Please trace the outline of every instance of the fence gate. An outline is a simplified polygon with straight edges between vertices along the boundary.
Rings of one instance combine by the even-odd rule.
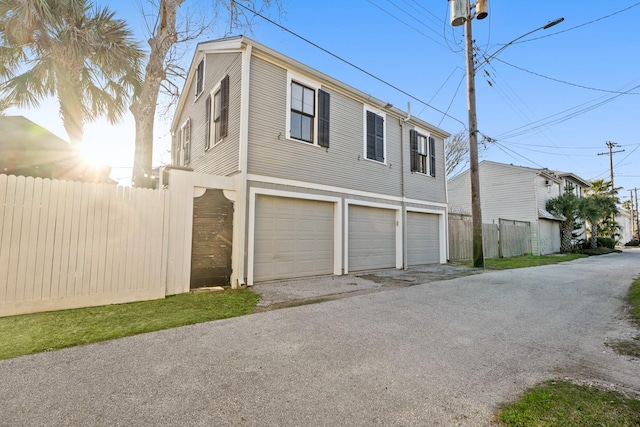
[[[203,195],[194,199],[194,208],[192,248],[191,275],[190,289],[217,285],[229,285],[231,272],[232,230],[233,220],[233,203],[225,198],[222,190],[207,189]]]

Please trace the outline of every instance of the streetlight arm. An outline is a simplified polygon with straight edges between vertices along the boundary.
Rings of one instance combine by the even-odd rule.
[[[504,45],[488,57],[484,57],[484,62],[487,63],[501,52],[514,43],[519,40],[537,31],[541,30],[545,30],[550,28],[564,21],[564,17],[562,17],[550,22],[543,26],[535,29],[518,37]]]

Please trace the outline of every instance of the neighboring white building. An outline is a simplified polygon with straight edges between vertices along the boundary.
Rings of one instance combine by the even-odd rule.
[[[205,282],[208,274],[229,264],[229,282],[234,286],[262,281],[319,275],[341,275],[349,272],[432,263],[447,263],[447,208],[444,151],[444,139],[450,135],[438,128],[246,37],[235,37],[199,43],[172,124],[173,141],[172,167],[191,168],[203,181],[196,195],[208,199],[195,208],[193,228],[186,217],[186,231],[192,228],[195,248],[191,255],[192,270]],[[235,183],[233,189],[207,184],[207,177],[222,177]],[[233,202],[230,210],[224,209],[224,197]],[[214,228],[226,221],[221,231]]]
[[[582,196],[585,188],[589,187],[589,182],[571,173],[549,171],[548,169],[538,169],[499,163],[484,160],[479,165],[481,209],[483,223],[498,223],[499,218],[531,222],[531,231],[532,253],[536,255],[560,252],[560,224],[563,219],[552,214],[546,210],[546,201],[561,195],[569,182],[578,196]],[[449,210],[453,213],[471,213],[471,203],[469,171],[467,170],[448,181]]]
[[[632,213],[631,211],[620,207],[618,213],[615,218],[617,223],[619,227],[618,234],[619,232],[619,244],[623,245],[633,239],[634,229]]]

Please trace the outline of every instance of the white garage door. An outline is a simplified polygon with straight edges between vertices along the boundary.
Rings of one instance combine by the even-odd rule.
[[[431,264],[440,262],[439,219],[439,215],[413,212],[407,212],[407,225],[408,229],[407,242],[407,261],[409,265]]]
[[[348,267],[349,271],[385,268],[391,268],[396,266],[396,211],[388,209],[383,209],[352,205],[349,208],[348,231]]]
[[[334,224],[334,203],[279,197],[258,195],[256,202],[254,266],[254,281],[262,281],[329,274],[333,274]]]

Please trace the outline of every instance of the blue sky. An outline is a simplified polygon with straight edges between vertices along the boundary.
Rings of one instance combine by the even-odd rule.
[[[550,29],[537,31],[506,48],[480,69],[476,78],[478,127],[481,133],[495,140],[480,154],[482,159],[533,167],[543,167],[572,172],[586,179],[609,178],[609,160],[606,142],[616,142],[622,152],[614,154],[615,185],[626,188],[620,195],[628,196],[628,188],[640,187],[640,171],[636,170],[640,156],[640,139],[637,135],[637,116],[640,111],[640,52],[634,26],[640,13],[640,3],[632,0],[613,2],[561,2],[546,0],[535,2],[489,0],[489,17],[472,23],[478,58],[490,55],[512,40],[557,18],[564,17],[564,22]],[[310,45],[291,34],[259,18],[249,37],[404,110],[411,101],[411,113],[451,133],[463,130],[467,122],[467,110],[463,27],[452,28],[449,23],[449,3],[444,0],[285,0],[285,14],[278,20],[283,26],[424,102],[419,102]],[[115,166],[114,175],[126,176],[132,163],[134,138],[132,120],[129,116],[122,125],[108,131],[102,123],[86,126],[85,143],[91,151]],[[66,138],[55,102],[47,102],[39,110],[7,112],[23,114]],[[141,26],[136,1],[109,1],[109,7],[139,30]],[[159,119],[156,130],[155,163],[168,162],[168,123]],[[185,5],[196,5],[196,0],[188,0]],[[192,48],[184,60],[191,61]],[[215,32],[204,39],[216,38]],[[140,30],[140,40],[146,39]]]

